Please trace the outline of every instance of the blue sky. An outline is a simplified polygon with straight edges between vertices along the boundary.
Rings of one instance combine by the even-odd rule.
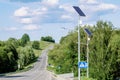
[[[55,42],[59,42],[60,38],[63,36],[67,35],[68,32],[72,29],[74,29],[77,24],[78,17],[76,12],[75,11],[72,7],[73,6],[77,6],[79,5],[82,10],[86,15],[86,17],[81,18],[83,22],[83,24],[95,24],[97,20],[111,21],[115,27],[120,28],[120,21],[119,23],[120,15],[120,0],[0,0],[0,40],[6,40],[11,37],[17,38],[17,39],[21,38],[24,33],[28,33],[32,41],[33,40],[40,40],[41,36],[51,36],[57,41]],[[62,27],[68,28],[66,30],[62,29]]]

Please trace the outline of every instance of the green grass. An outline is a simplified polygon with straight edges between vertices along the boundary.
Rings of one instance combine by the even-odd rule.
[[[84,76],[85,77],[81,77],[81,80],[95,80],[97,79],[89,78],[88,78]]]
[[[44,41],[40,41],[40,49],[38,50],[34,49],[35,56],[38,57],[39,57],[40,53],[41,55],[42,50],[43,50],[52,44],[55,44],[53,43]]]
[[[79,80],[95,80],[97,79],[89,78],[85,77],[87,76],[81,76],[81,79]],[[78,80],[78,77],[77,77],[75,78],[74,79],[74,80]]]
[[[58,73],[54,71],[56,71],[54,67],[48,66],[47,69],[48,70],[52,72],[56,73]]]
[[[41,55],[42,50],[38,50],[34,49],[35,56],[38,57],[39,57],[40,53]]]
[[[42,49],[42,50],[46,48],[50,45],[55,44],[53,43],[44,41],[40,41],[40,49]]]

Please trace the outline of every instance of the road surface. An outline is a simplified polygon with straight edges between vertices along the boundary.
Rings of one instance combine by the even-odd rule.
[[[5,76],[0,76],[0,80],[55,80],[57,79],[53,78],[53,76],[50,72],[46,70],[47,64],[47,56],[48,50],[52,48],[54,46],[52,46],[47,49],[43,50],[41,55],[38,59],[36,63],[35,62],[34,66],[31,70],[24,72],[13,74]]]

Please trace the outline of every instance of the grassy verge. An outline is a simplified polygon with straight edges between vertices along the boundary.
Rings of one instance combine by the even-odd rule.
[[[52,72],[56,73],[58,73],[54,71],[56,71],[54,67],[48,66],[47,69],[48,70]]]
[[[97,79],[89,78],[88,78],[84,76],[83,77],[82,75],[81,80],[95,80]]]
[[[85,77],[87,76],[81,76],[81,79],[79,80],[95,80],[97,79],[89,78]],[[78,77],[77,77],[75,78],[74,79],[74,80],[78,80]]]

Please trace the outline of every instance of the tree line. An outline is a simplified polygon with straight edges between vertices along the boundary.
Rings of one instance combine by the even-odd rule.
[[[99,80],[113,80],[119,77],[120,77],[120,41],[120,29],[115,29],[112,23],[110,22],[98,21],[95,26],[86,25],[83,27],[81,28],[80,26],[80,35],[81,43],[85,43],[80,45],[81,46],[80,50],[81,56],[81,61],[86,61],[87,56],[86,51],[86,46],[87,36],[83,29],[86,28],[88,28],[92,33],[91,39],[89,43],[89,56],[90,54],[89,63],[89,73],[90,77]],[[74,72],[74,75],[77,76],[78,74],[78,42],[77,44],[78,40],[77,29],[74,29],[76,30],[70,32],[67,36],[61,38],[60,43],[55,46],[53,50],[50,51],[49,56],[49,64],[53,65],[54,66],[53,68],[56,73],[63,73]],[[81,69],[81,73],[86,73],[86,69]],[[87,74],[83,74],[84,76]]]
[[[55,41],[51,36],[47,36],[45,37],[41,37],[42,42],[43,41],[47,41],[50,42],[55,43]]]
[[[18,40],[14,38],[10,38],[6,41],[0,41],[0,73],[3,73],[10,72],[22,69],[29,64],[33,62],[36,58],[34,51],[34,47],[36,49],[38,49],[39,45],[39,41],[35,42],[37,41],[30,42],[30,38],[28,34],[24,34],[21,39],[18,39]]]
[[[28,65],[34,62],[35,62],[38,57],[39,56],[34,54],[36,54],[35,51],[36,50],[41,50],[40,45],[40,41],[36,40],[32,41],[30,41],[30,39],[29,35],[25,33],[25,35],[24,33],[20,39],[10,38],[6,41],[0,41],[0,73],[4,73],[11,72],[18,70],[22,70],[23,69]],[[47,37],[42,37],[41,40],[44,41],[53,42],[53,41],[55,42],[53,38],[50,36],[45,36]],[[42,39],[43,38],[45,39]]]

